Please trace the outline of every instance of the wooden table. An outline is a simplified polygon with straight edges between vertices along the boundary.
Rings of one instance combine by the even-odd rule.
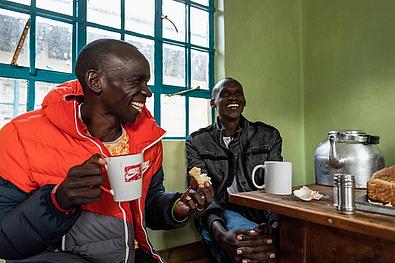
[[[273,195],[260,191],[239,193],[230,195],[230,202],[236,204],[262,210],[268,210],[281,215],[279,236],[280,262],[331,262],[335,263],[344,262],[348,263],[355,262],[395,263],[395,217],[359,211],[351,215],[340,214],[333,208],[332,187],[316,185],[308,185],[310,189],[317,190],[325,195],[320,201],[305,202],[291,195]],[[356,190],[356,197],[365,194],[367,190]]]

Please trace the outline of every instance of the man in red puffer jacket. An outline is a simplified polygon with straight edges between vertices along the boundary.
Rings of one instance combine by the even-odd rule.
[[[148,61],[133,45],[119,40],[101,39],[90,43],[80,53],[76,66],[77,80],[65,83],[52,90],[45,98],[41,109],[26,113],[16,118],[2,128],[0,134],[0,257],[14,262],[164,262],[149,243],[145,226],[155,229],[169,229],[184,226],[190,215],[210,204],[213,194],[211,185],[207,184],[199,191],[189,188],[183,193],[166,193],[163,185],[162,152],[161,140],[165,132],[157,125],[145,106],[146,98],[152,95],[147,84],[150,74]],[[103,192],[102,188],[110,188],[105,168],[105,157],[123,154],[132,154],[143,153],[145,170],[141,198],[132,201],[116,203],[110,193]]]

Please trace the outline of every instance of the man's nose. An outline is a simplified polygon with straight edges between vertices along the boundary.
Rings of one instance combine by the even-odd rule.
[[[236,101],[237,100],[237,96],[234,94],[230,94],[228,98],[229,101]]]
[[[147,81],[145,81],[143,85],[143,87],[141,91],[142,94],[147,97],[151,97],[152,95],[152,93],[150,89],[148,83],[147,85]]]

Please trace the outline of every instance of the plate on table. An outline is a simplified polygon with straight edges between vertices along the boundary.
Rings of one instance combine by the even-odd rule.
[[[395,207],[393,206],[388,206],[377,204],[370,203],[368,200],[367,195],[364,195],[357,198],[356,197],[355,204],[357,210],[358,210],[375,213],[383,214],[393,216],[395,216]]]

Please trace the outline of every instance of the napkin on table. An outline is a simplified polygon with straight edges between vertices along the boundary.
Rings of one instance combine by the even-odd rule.
[[[304,186],[297,190],[294,190],[293,192],[294,196],[295,196],[305,201],[310,201],[314,199],[315,200],[319,200],[325,195],[318,193],[320,192],[312,190],[305,186]]]

